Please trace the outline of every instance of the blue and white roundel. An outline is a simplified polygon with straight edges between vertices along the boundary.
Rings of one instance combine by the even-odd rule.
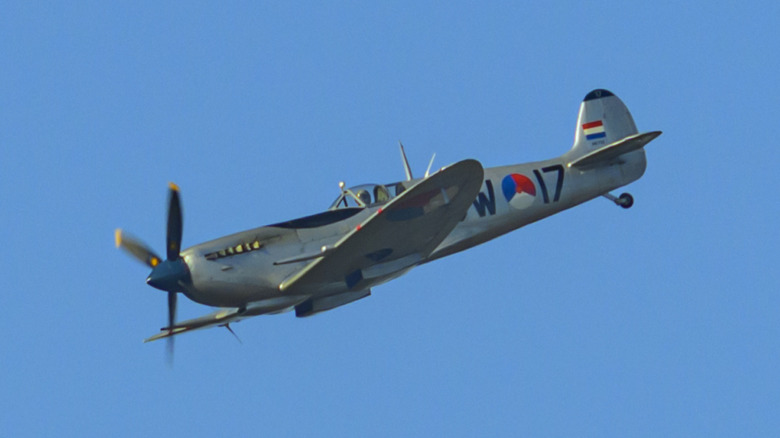
[[[515,209],[524,209],[528,207],[535,201],[536,189],[532,181],[526,176],[519,174],[510,174],[505,177],[502,182],[502,191],[508,203]]]

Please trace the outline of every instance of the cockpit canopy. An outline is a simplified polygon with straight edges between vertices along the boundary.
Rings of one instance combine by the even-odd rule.
[[[385,204],[393,198],[399,195],[406,189],[401,182],[387,185],[377,184],[365,184],[352,187],[343,191],[330,208],[331,210],[335,209],[351,207],[368,207]]]

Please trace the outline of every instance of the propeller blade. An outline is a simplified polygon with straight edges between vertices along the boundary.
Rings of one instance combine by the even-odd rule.
[[[172,333],[175,322],[176,311],[177,297],[177,292],[168,292],[168,328],[170,333]],[[167,339],[167,351],[168,361],[171,365],[173,360],[174,342],[174,337],[170,335]]]
[[[181,248],[182,232],[182,216],[179,195],[179,188],[173,183],[169,183],[170,192],[166,241],[167,259],[172,260],[178,259]]]
[[[117,248],[121,248],[129,254],[149,267],[153,268],[160,264],[161,260],[151,249],[139,240],[125,233],[123,233],[121,229],[115,229],[115,243]]]
[[[117,247],[121,248],[140,261],[153,269],[147,278],[147,284],[154,287],[168,292],[168,300],[167,353],[168,361],[172,366],[174,344],[173,335],[176,317],[177,291],[184,291],[185,284],[191,280],[188,268],[184,260],[180,256],[182,233],[182,214],[180,202],[179,189],[174,183],[170,183],[168,215],[166,235],[166,250],[167,260],[163,261],[147,246],[139,240],[123,233],[119,228],[115,232],[115,242]]]

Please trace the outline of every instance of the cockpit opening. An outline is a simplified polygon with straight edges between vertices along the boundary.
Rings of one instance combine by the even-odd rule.
[[[352,187],[343,191],[333,204],[331,205],[330,209],[334,209],[354,207],[360,208],[381,205],[386,203],[406,190],[402,182],[385,185],[377,184],[365,184]]]

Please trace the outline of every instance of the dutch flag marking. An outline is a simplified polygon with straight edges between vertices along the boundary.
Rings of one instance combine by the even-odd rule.
[[[585,134],[587,140],[593,140],[602,138],[607,137],[601,120],[597,121],[591,122],[583,124],[582,127]]]

